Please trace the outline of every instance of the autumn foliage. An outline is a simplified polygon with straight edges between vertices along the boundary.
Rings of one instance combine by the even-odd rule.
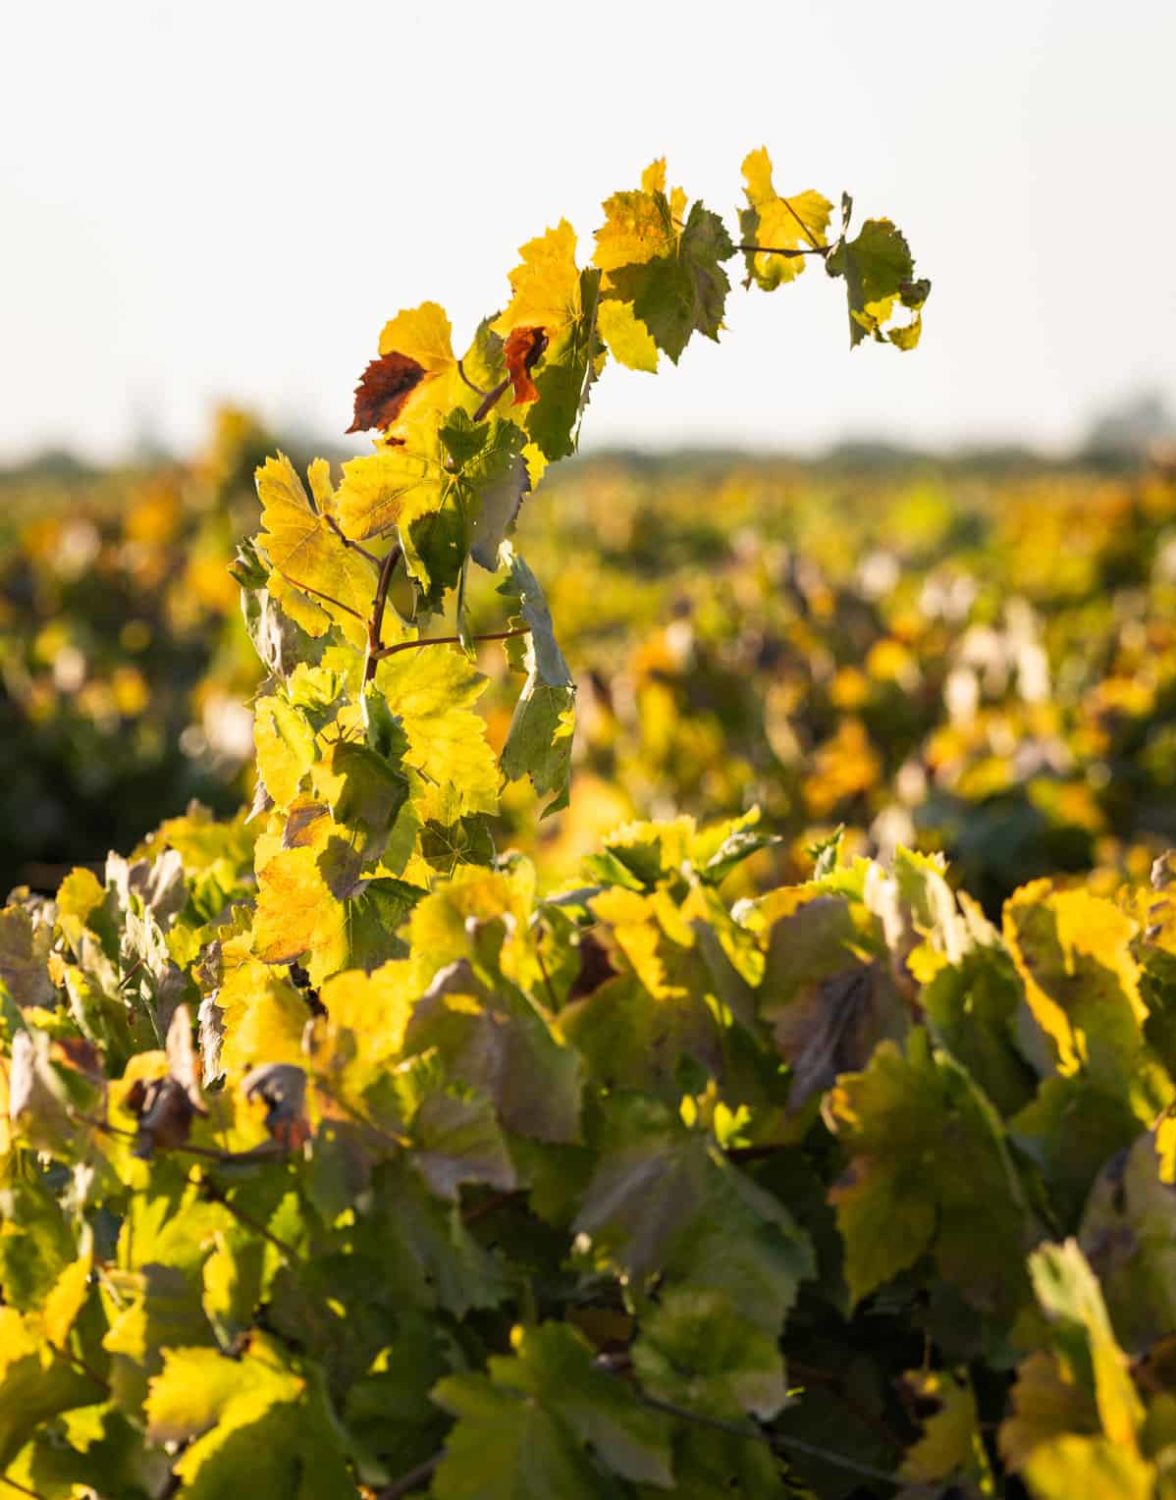
[[[839,832],[810,847],[800,879],[763,891],[748,874],[780,854],[775,829],[753,809],[701,826],[690,816],[628,822],[601,840],[569,883],[543,884],[531,859],[496,847],[491,819],[523,783],[553,812],[568,804],[578,691],[538,577],[511,542],[520,506],[542,507],[545,470],[573,449],[586,406],[610,359],[643,370],[680,357],[695,332],[718,338],[735,256],[757,290],[791,284],[814,258],[845,285],[851,339],[914,346],[927,293],[900,232],[882,218],[831,236],[832,203],[815,192],[779,197],[765,152],[751,153],[739,238],[651,166],[638,189],[610,197],[588,266],[566,221],[523,247],[504,310],[484,321],[459,359],[443,308],[430,302],[391,319],[356,394],[355,428],[378,431],[372,454],[302,472],[280,454],[258,468],[259,526],[233,565],[264,679],[253,703],[257,778],[251,808],[223,821],[193,806],[101,871],[74,869],[51,901],[24,894],[0,914],[0,1289],[0,1469],[13,1492],[49,1497],[436,1496],[441,1500],[899,1495],[1166,1496],[1176,1456],[1176,1209],[1171,1105],[1176,1094],[1176,869],[1161,856],[1148,882],[1097,890],[1040,879],[1017,889],[996,915],[951,885],[941,857],[898,848],[884,861],[859,855]],[[515,688],[501,735],[478,709],[488,650]],[[868,738],[857,720],[826,779],[834,787]]]

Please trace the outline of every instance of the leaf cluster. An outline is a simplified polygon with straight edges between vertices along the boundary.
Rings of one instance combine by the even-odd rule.
[[[943,860],[900,849],[889,863],[853,857],[837,835],[814,845],[808,877],[733,902],[743,865],[773,845],[754,812],[701,830],[690,817],[627,823],[603,840],[568,889],[545,890],[526,857],[495,852],[488,826],[504,784],[527,776],[557,807],[567,795],[576,689],[537,578],[509,540],[520,502],[574,445],[586,399],[608,356],[644,369],[719,331],[733,255],[765,290],[794,279],[810,253],[847,286],[852,334],[911,347],[925,296],[900,235],[881,219],[829,242],[827,199],[777,196],[765,153],[750,156],[741,243],[652,166],[637,190],[608,199],[591,266],[580,267],[566,222],[523,247],[508,301],[456,359],[445,313],[431,302],[391,320],[357,393],[355,426],[380,430],[373,455],[301,473],[280,454],[259,468],[260,527],[235,564],[247,625],[267,675],[254,703],[258,786],[250,814],[220,822],[195,806],[99,873],[77,868],[50,901],[23,896],[0,913],[0,1472],[15,1491],[49,1497],[400,1496],[425,1489],[444,1500],[679,1495],[992,1494],[1019,1482],[1042,1500],[1078,1493],[1165,1496],[1176,1460],[1172,989],[1171,866],[1115,897],[1038,880],[1013,893],[996,925],[948,884]],[[499,745],[478,713],[477,646],[493,640],[523,683]],[[467,606],[470,560],[500,575],[501,628],[476,633]]]

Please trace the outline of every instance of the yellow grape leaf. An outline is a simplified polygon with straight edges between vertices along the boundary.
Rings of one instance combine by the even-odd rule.
[[[63,1347],[86,1301],[89,1291],[93,1259],[87,1229],[87,1243],[81,1255],[61,1272],[46,1296],[42,1312],[42,1326],[46,1340],[57,1348]]]
[[[641,188],[644,193],[666,195],[666,159],[662,157],[652,162],[642,173]],[[684,221],[687,202],[687,195],[681,187],[675,187],[667,194],[671,221],[679,228]]]
[[[379,352],[382,356],[397,351],[416,361],[429,376],[445,373],[455,365],[451,336],[451,325],[445,310],[436,302],[426,301],[414,309],[403,310],[385,324],[380,336]]]
[[[51,930],[46,924],[34,927],[29,912],[22,906],[14,904],[0,910],[0,982],[7,986],[15,1003],[22,1009],[35,1006],[51,1007],[54,1003],[55,991],[47,966],[52,938]]]
[[[1068,1435],[1035,1449],[1026,1461],[1022,1471],[1035,1500],[1123,1500],[1155,1500],[1157,1471],[1154,1466],[1132,1449],[1116,1445],[1105,1438]]]
[[[82,866],[73,869],[61,884],[56,894],[55,901],[58,923],[70,923],[68,930],[71,937],[78,936],[92,914],[105,900],[105,888],[92,871]]]
[[[7,1367],[27,1356],[38,1354],[39,1341],[18,1309],[0,1306],[0,1379],[7,1373]]]
[[[934,1405],[936,1409],[924,1420],[922,1437],[907,1451],[899,1471],[901,1478],[917,1483],[928,1484],[946,1480],[956,1474],[982,1481],[989,1478],[989,1467],[980,1432],[976,1400],[969,1381],[942,1370],[917,1370],[906,1373],[902,1382],[921,1403]]]
[[[722,221],[696,201],[687,214],[687,197],[679,188],[666,197],[664,160],[657,161],[643,174],[641,189],[615,194],[603,204],[606,221],[596,233],[594,264],[602,272],[602,307],[613,300],[630,306],[634,318],[660,351],[667,353],[675,364],[695,331],[717,340],[730,283],[721,265],[735,250]],[[629,333],[617,358],[631,353],[648,360],[648,347],[626,326],[616,331]]]
[[[493,331],[505,338],[516,328],[533,327],[545,329],[554,344],[559,336],[578,321],[582,314],[581,276],[575,260],[576,236],[571,224],[562,219],[557,227],[528,242],[520,248],[521,264],[509,273],[512,298],[506,309],[492,324]]]
[[[383,358],[396,354],[414,362],[423,372],[421,379],[408,395],[387,430],[389,436],[407,439],[411,445],[413,432],[429,421],[436,422],[456,404],[468,405],[473,394],[459,376],[453,350],[451,325],[445,310],[435,302],[427,301],[413,309],[403,310],[385,324],[380,336],[379,353]]]
[[[428,647],[402,652],[381,661],[376,681],[390,709],[401,721],[409,743],[403,762],[423,775],[425,786],[414,798],[415,809],[423,821],[434,819],[447,824],[471,813],[496,813],[498,804],[499,769],[486,735],[485,722],[471,707],[484,690],[485,680],[460,652],[444,647]]]
[[[340,1442],[313,1384],[286,1367],[265,1335],[253,1331],[243,1358],[190,1347],[168,1349],[162,1372],[153,1377],[145,1404],[151,1441],[178,1445],[182,1450],[171,1462],[182,1493],[196,1500],[239,1494],[303,1496],[303,1500],[354,1493],[354,1484],[343,1458]]]
[[[643,264],[653,259],[671,256],[676,250],[681,224],[675,225],[673,207],[665,195],[665,161],[661,159],[645,171],[641,190],[619,192],[607,199],[603,205],[606,217],[605,223],[595,234],[596,246],[593,257],[594,264],[606,274],[628,265]],[[681,209],[686,205],[682,194]]]
[[[1080,1385],[1051,1352],[1036,1350],[1021,1363],[1011,1395],[1011,1411],[999,1428],[998,1444],[1002,1460],[1011,1470],[1019,1470],[1035,1448],[1068,1433],[1093,1435],[1099,1432],[1098,1412],[1091,1392]]]
[[[35,1315],[23,1316],[17,1309],[0,1305],[0,1475],[4,1474],[17,1453],[45,1424],[62,1413],[94,1400],[94,1379],[78,1371],[48,1350],[37,1336]]]
[[[1133,1446],[1145,1413],[1129,1370],[1129,1361],[1116,1340],[1099,1284],[1075,1239],[1061,1244],[1045,1244],[1031,1254],[1029,1262],[1034,1291],[1051,1328],[1056,1351],[1075,1378],[1090,1382],[1103,1431],[1115,1443]]]
[[[340,527],[349,538],[361,540],[405,530],[418,519],[442,508],[447,490],[447,478],[441,462],[431,453],[395,445],[346,462],[336,498],[337,516]],[[369,610],[373,589],[369,588],[365,607]]]
[[[315,1064],[320,1072],[343,1068],[349,1084],[360,1091],[388,1068],[399,1056],[403,1048],[405,1032],[421,988],[414,978],[414,966],[406,960],[392,960],[369,974],[359,970],[346,970],[326,979],[320,994],[328,1015],[316,1035]]]
[[[231,1359],[215,1349],[196,1347],[165,1350],[162,1372],[151,1380],[145,1407],[149,1437],[154,1444],[185,1443],[212,1428],[238,1402],[247,1405],[251,1415],[256,1415],[275,1403],[296,1400],[304,1390],[304,1381],[284,1369],[268,1350],[265,1335],[254,1335],[245,1359]]]
[[[1053,891],[1049,880],[1038,880],[1018,889],[1004,906],[1004,937],[1025,985],[1026,998],[1034,1017],[1052,1045],[1059,1073],[1066,1077],[1082,1071],[1102,1087],[1131,1097],[1141,1118],[1150,1118],[1171,1097],[1171,1085],[1150,1068],[1142,1030],[1147,1013],[1140,991],[1140,969],[1130,949],[1137,925],[1113,903],[1083,890]]]
[[[293,985],[248,951],[249,936],[245,935],[226,942],[223,953],[223,980],[216,1000],[223,1013],[225,1034],[220,1057],[225,1072],[234,1079],[263,1062],[302,1062],[302,1037],[307,1017],[306,1005]]]
[[[613,940],[644,987],[658,1000],[679,997],[688,992],[683,984],[671,982],[665,965],[672,956],[665,946],[665,938],[682,950],[694,949],[695,935],[688,915],[663,888],[647,896],[618,886],[601,891],[591,902],[592,915],[610,927]]]
[[[315,847],[280,848],[258,870],[258,897],[253,931],[257,957],[270,964],[290,963],[301,957],[315,987],[341,970],[352,967],[372,970],[400,953],[402,946],[395,933],[417,893],[394,879],[366,878],[356,881],[343,899],[337,897],[326,879],[331,870]],[[276,1055],[260,1054],[256,1061],[280,1061]],[[300,1019],[305,1022],[306,1012],[303,1004]]]
[[[257,487],[262,506],[262,528],[257,541],[275,573],[289,586],[303,593],[319,611],[326,611],[353,643],[362,646],[366,638],[364,623],[369,613],[377,579],[372,564],[333,532],[324,514],[313,506],[295,469],[286,455],[280,454],[267,460],[257,473]],[[316,487],[323,494],[324,473],[320,467],[315,474]]]
[[[309,635],[317,640],[331,628],[331,615],[306,594],[302,592],[279,573],[271,573],[268,586],[269,594],[279,605],[284,613]]]
[[[598,311],[597,325],[600,336],[611,354],[620,364],[633,369],[648,372],[656,372],[658,364],[658,348],[647,327],[635,314],[632,304],[618,298],[606,298],[601,301]]]
[[[315,759],[315,732],[303,714],[282,695],[265,695],[255,705],[254,735],[258,767],[264,786],[276,804],[284,808],[294,800],[303,777],[310,771]]]
[[[342,903],[332,894],[318,866],[318,853],[312,846],[279,850],[258,871],[258,896],[254,926],[255,948],[258,957],[268,964],[292,963],[310,950],[317,956],[337,946],[342,919]],[[266,1061],[278,1060],[267,1056]]]
[[[827,245],[827,233],[832,204],[812,189],[786,199],[778,195],[773,185],[771,161],[765,147],[747,154],[742,167],[749,207],[741,212],[740,221],[745,241],[784,250],[800,250]],[[805,269],[806,256],[751,252],[746,255],[749,278],[766,291],[794,279]]]
[[[431,978],[437,969],[471,953],[470,923],[483,924],[502,919],[509,935],[502,952],[502,970],[520,983],[527,983],[531,975],[520,973],[512,960],[520,945],[519,940],[529,933],[535,883],[534,868],[525,859],[509,871],[496,871],[478,867],[457,868],[451,878],[415,906],[410,927],[412,951],[423,961],[423,978]]]

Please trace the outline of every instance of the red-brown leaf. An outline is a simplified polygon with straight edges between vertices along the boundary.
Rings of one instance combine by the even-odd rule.
[[[531,372],[547,348],[548,338],[544,329],[537,327],[521,327],[513,330],[507,338],[504,349],[506,366],[514,391],[514,405],[525,404],[539,399],[539,392],[531,378]]]
[[[417,361],[403,354],[393,351],[373,361],[368,365],[356,387],[353,424],[346,431],[356,432],[388,427],[396,420],[408,397],[426,375],[425,369]]]

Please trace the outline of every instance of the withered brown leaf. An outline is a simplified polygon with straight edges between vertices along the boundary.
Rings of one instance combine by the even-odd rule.
[[[539,392],[531,377],[531,372],[547,348],[548,336],[542,327],[520,327],[513,330],[506,339],[504,350],[505,362],[514,392],[513,405],[530,403],[539,399]]]
[[[133,1154],[145,1159],[151,1157],[157,1148],[174,1149],[187,1141],[194,1116],[209,1114],[200,1087],[197,1057],[192,1043],[191,1018],[187,1005],[181,1004],[175,1010],[167,1033],[166,1052],[170,1071],[166,1076],[149,1080],[135,1079],[123,1100],[124,1107],[136,1116],[139,1125]]]
[[[257,1066],[242,1081],[243,1092],[248,1100],[260,1099],[267,1107],[265,1125],[271,1137],[286,1150],[298,1150],[310,1135],[309,1124],[304,1114],[306,1075],[303,1069],[294,1064],[272,1063]]]
[[[397,419],[407,399],[426,375],[424,367],[417,361],[406,355],[393,351],[370,362],[361,377],[355,391],[354,418],[348,432],[358,432],[376,428],[387,428]]]

